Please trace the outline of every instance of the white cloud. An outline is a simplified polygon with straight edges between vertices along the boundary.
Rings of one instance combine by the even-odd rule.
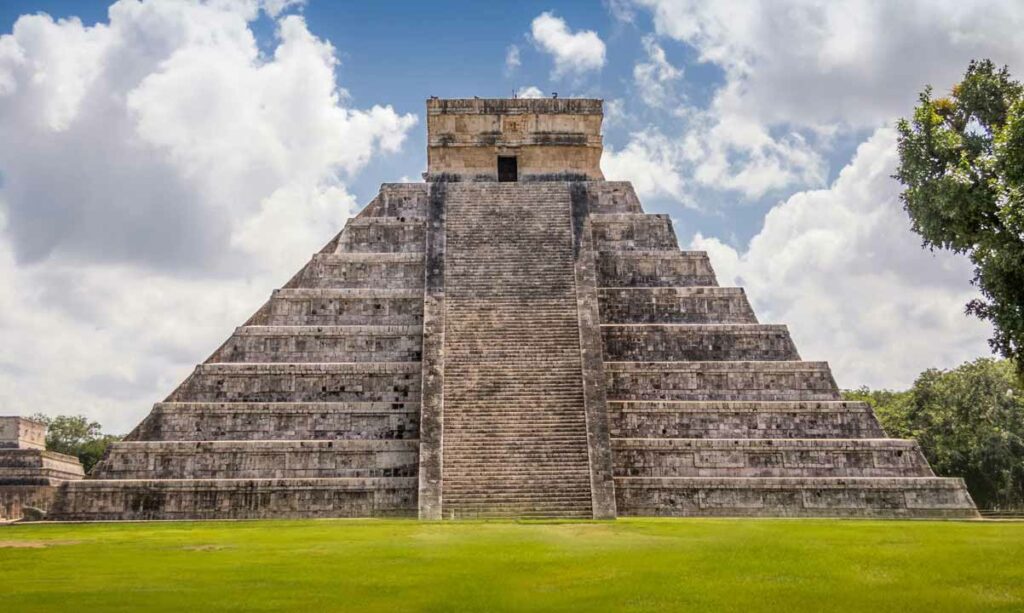
[[[624,149],[617,151],[610,146],[605,148],[602,158],[601,165],[607,180],[627,180],[632,182],[639,196],[643,198],[667,196],[688,204],[688,197],[684,190],[683,178],[678,170],[680,150],[676,144],[654,129],[632,133],[629,143]]]
[[[964,304],[976,295],[968,283],[972,272],[965,258],[945,252],[933,253],[922,249],[898,200],[899,185],[891,179],[897,160],[894,130],[882,127],[867,140],[829,188],[796,193],[770,211],[761,230],[741,252],[716,239],[697,235],[690,247],[709,251],[721,284],[744,285],[763,323],[788,323],[803,359],[830,361],[840,386],[907,387],[918,373],[929,367],[949,367],[987,352],[988,325],[963,314]]]
[[[417,117],[397,114],[391,107],[352,108],[336,80],[337,59],[331,44],[311,34],[300,16],[281,13],[296,3],[122,1],[110,7],[109,22],[87,27],[75,19],[55,21],[43,14],[20,17],[9,35],[0,36],[0,141],[12,146],[0,147],[0,342],[0,403],[7,411],[85,412],[118,431],[128,428],[214,348],[216,344],[341,227],[356,205],[345,184],[375,156],[398,150]],[[276,17],[277,42],[269,55],[260,53],[250,25],[261,9]]]
[[[544,92],[537,87],[532,85],[519,88],[516,94],[518,98],[541,98],[545,97]]]
[[[521,66],[520,50],[517,45],[511,45],[506,49],[505,64],[506,74],[511,74]]]
[[[648,35],[643,38],[642,43],[650,61],[637,63],[634,68],[633,73],[634,81],[643,101],[649,106],[657,108],[665,107],[671,103],[675,102],[674,83],[683,77],[683,70],[672,65],[667,59],[663,48],[658,44],[653,36]]]
[[[570,74],[579,75],[589,71],[600,70],[605,64],[606,47],[596,32],[590,30],[571,32],[563,18],[554,16],[551,12],[544,12],[533,20],[531,28],[532,37],[540,49],[552,56],[555,62],[553,77],[557,78]]]
[[[785,190],[822,186],[827,173],[825,161],[833,137],[856,130],[872,130],[912,110],[917,94],[928,82],[941,89],[954,84],[972,58],[989,57],[1000,63],[1024,66],[1024,39],[1016,34],[1024,28],[1024,4],[993,0],[967,4],[954,0],[918,0],[896,3],[850,0],[738,0],[734,2],[701,2],[697,0],[635,0],[633,5],[650,10],[657,35],[691,45],[702,61],[722,69],[722,81],[707,104],[699,107],[673,99],[671,73],[663,70],[656,44],[645,39],[647,58],[636,63],[633,77],[646,104],[668,110],[667,120],[657,128],[670,139],[688,143],[678,159],[686,166],[676,168],[693,185],[712,190],[734,191],[749,200]]]
[[[834,124],[873,127],[909,111],[924,83],[947,88],[962,74],[970,58],[990,57],[998,63],[1020,63],[1024,58],[1024,39],[1017,34],[1024,29],[1024,3],[990,0],[965,3],[958,0],[913,0],[899,3],[851,0],[742,0],[735,2],[701,2],[697,0],[636,0],[652,12],[657,33],[693,45],[703,60],[721,66],[735,92],[736,111],[766,124],[787,123],[811,127]]]

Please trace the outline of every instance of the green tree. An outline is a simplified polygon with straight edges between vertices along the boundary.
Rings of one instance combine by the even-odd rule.
[[[910,390],[904,392],[872,391],[865,388],[843,394],[845,399],[866,401],[873,406],[884,429],[891,436],[917,439],[925,456],[938,475],[963,477],[975,501],[982,508],[1024,508],[1024,390],[1011,361],[982,358],[948,371],[930,369],[920,375]]]
[[[1024,376],[1024,88],[1010,77],[1007,67],[999,69],[989,60],[971,61],[964,78],[947,97],[933,98],[931,87],[925,89],[911,119],[898,122],[900,163],[895,177],[905,186],[901,198],[915,231],[923,238],[924,246],[966,254],[974,265],[974,281],[982,297],[967,304],[967,312],[993,323],[992,349],[1015,361]]]
[[[43,422],[48,426],[46,442],[46,449],[78,457],[86,471],[90,470],[103,456],[108,446],[123,437],[103,433],[101,423],[90,421],[85,416],[74,416],[64,415],[52,417],[41,414],[37,414],[31,418]]]

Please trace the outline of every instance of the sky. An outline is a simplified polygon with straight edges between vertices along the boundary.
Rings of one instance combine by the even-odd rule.
[[[987,57],[1024,74],[1024,4],[1016,0],[741,0],[709,3],[685,0],[607,0],[603,2],[347,2],[320,0],[119,0],[3,0],[0,4],[0,414],[83,414],[102,422],[108,431],[127,432],[373,196],[382,182],[418,180],[425,167],[425,100],[429,97],[579,96],[605,99],[603,170],[607,178],[632,181],[647,211],[671,214],[682,248],[708,250],[722,285],[743,285],[763,323],[787,323],[804,359],[829,360],[840,387],[906,388],[923,369],[951,367],[988,353],[989,326],[963,314],[964,304],[977,295],[965,257],[923,250],[898,201],[894,126],[927,84],[944,93],[961,77],[970,59]]]

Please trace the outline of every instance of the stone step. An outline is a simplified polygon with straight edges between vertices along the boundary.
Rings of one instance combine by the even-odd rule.
[[[796,360],[801,359],[786,326],[761,324],[606,324],[601,326],[605,360],[613,361],[711,361]]]
[[[670,216],[663,214],[626,213],[624,214],[594,214],[590,216],[594,242],[598,250],[635,250],[672,249],[679,248]]]
[[[731,287],[645,287],[611,288],[599,288],[599,305],[601,321],[606,324],[639,324],[644,323],[657,324],[753,324],[757,321],[743,289]]]
[[[627,477],[929,477],[933,475],[916,442],[908,440],[892,439],[676,439],[667,438],[640,439],[612,439],[615,475]]]
[[[662,287],[717,286],[718,283],[706,252],[700,251],[680,251],[676,249],[658,249],[660,250],[610,251],[598,252],[596,260],[598,284],[603,288],[638,287]]]
[[[267,479],[109,480],[88,479],[63,484],[47,519],[70,521],[201,519],[318,518],[349,517],[407,517],[416,515],[417,478],[393,478]]]
[[[885,435],[870,407],[863,402],[831,401],[756,401],[752,402],[734,401],[610,401],[608,405],[610,435],[615,438],[880,438]]]
[[[237,328],[231,338],[210,358],[209,362],[288,362],[292,363],[307,362],[321,363],[338,362],[385,362],[420,361],[422,346],[422,326],[383,326],[361,325],[321,326],[265,326],[251,325]]]
[[[423,253],[328,253],[314,255],[312,260],[303,271],[296,282],[295,288],[371,288],[418,289],[424,287]]]
[[[930,477],[912,478],[845,477],[841,478],[771,478],[615,477],[615,488],[618,512],[622,516],[836,517],[976,518],[977,512],[962,480]]]
[[[42,449],[0,448],[0,486],[43,485],[54,484],[62,480],[76,480],[84,477],[83,468],[77,457]]]
[[[419,430],[419,402],[389,402],[251,403],[168,402],[156,404],[149,415],[132,433],[131,440],[170,441],[231,440],[266,440],[417,439]]]
[[[418,468],[419,445],[417,440],[341,440],[335,441],[261,440],[257,441],[137,441],[113,443],[104,458],[92,471],[91,476],[98,479],[216,479],[378,477],[416,477]]]
[[[270,325],[422,325],[423,291],[418,289],[341,288],[276,289],[271,298],[265,320],[252,323]]]
[[[363,362],[359,363],[304,364],[209,363],[198,366],[195,371],[167,400],[181,402],[339,402],[358,401],[381,402],[419,402],[421,363],[413,362],[399,362],[379,363]]]
[[[423,218],[414,218],[380,216],[376,217],[359,217],[351,218],[346,225],[337,244],[336,253],[357,252],[392,253],[397,252],[422,253],[424,249],[425,225]]]
[[[612,401],[647,400],[689,401],[708,400],[739,401],[816,401],[839,400],[840,396],[827,363],[803,361],[731,361],[727,362],[605,362],[606,387],[608,399]]]
[[[383,183],[378,194],[359,214],[357,218],[386,216],[403,218],[425,218],[428,198],[426,183],[421,182],[417,183]]]

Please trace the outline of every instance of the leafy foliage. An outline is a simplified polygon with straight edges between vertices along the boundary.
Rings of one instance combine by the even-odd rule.
[[[37,413],[32,419],[46,423],[48,427],[46,442],[46,449],[78,457],[87,473],[103,456],[108,446],[123,437],[103,433],[101,423],[90,421],[85,416],[74,416],[64,415],[52,417]]]
[[[925,89],[910,121],[903,119],[898,123],[900,164],[895,177],[905,186],[900,198],[911,219],[913,230],[923,237],[924,246],[967,254],[974,265],[974,284],[981,290],[982,298],[969,302],[966,311],[993,323],[992,348],[1024,368],[1024,87],[1010,77],[1007,67],[999,69],[989,60],[971,62],[962,82],[955,86],[948,97],[933,99],[931,87]]]
[[[910,390],[902,392],[859,390],[844,393],[845,399],[865,401],[873,406],[883,427],[890,436],[917,439],[925,456],[938,475],[963,477],[975,501],[982,508],[1024,508],[1024,390],[1010,361],[983,358],[948,371],[929,369],[919,376]]]

